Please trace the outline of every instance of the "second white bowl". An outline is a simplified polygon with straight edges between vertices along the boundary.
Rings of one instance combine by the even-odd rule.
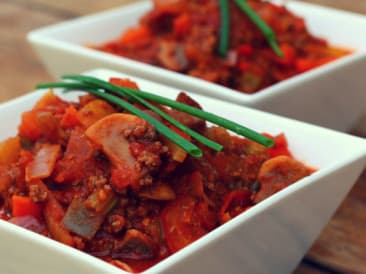
[[[366,36],[364,35],[366,27],[366,17],[359,15],[314,5],[307,4],[295,1],[288,2],[288,9],[304,18],[311,33],[317,36],[325,38],[332,44],[355,49],[356,52],[339,60],[281,82],[252,95],[244,94],[228,88],[199,79],[106,53],[88,48],[84,45],[102,43],[118,37],[126,29],[137,24],[140,17],[150,9],[152,5],[150,1],[143,1],[132,5],[119,8],[36,30],[28,35],[29,40],[47,67],[54,76],[58,77],[65,73],[77,73],[97,67],[102,67],[114,69],[189,91],[198,93],[239,104],[253,107],[297,119],[343,131],[348,130],[356,126],[366,114],[366,78],[363,73],[366,69]]]

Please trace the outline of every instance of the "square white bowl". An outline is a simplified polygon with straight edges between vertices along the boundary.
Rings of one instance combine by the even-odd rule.
[[[98,67],[110,68],[186,90],[248,106],[342,131],[346,131],[360,124],[361,119],[366,119],[366,78],[363,73],[366,69],[366,17],[361,15],[294,1],[288,3],[288,9],[306,19],[307,25],[312,34],[325,38],[332,44],[354,49],[354,53],[331,63],[281,82],[254,94],[249,95],[215,84],[203,80],[125,58],[84,47],[86,45],[103,43],[116,38],[126,29],[137,24],[139,18],[151,8],[151,1],[143,1],[132,5],[119,8],[89,16],[83,17],[33,31],[29,34],[28,39],[49,70],[54,76],[58,77],[65,73],[77,73]]]
[[[267,199],[178,252],[169,257],[146,271],[146,273],[208,273],[212,274],[233,273],[265,273],[278,274],[291,273],[334,212],[366,165],[366,140],[341,133],[225,102],[195,94],[189,94],[194,98],[208,111],[217,112],[220,108],[220,115],[259,131],[274,134],[284,132],[288,139],[290,149],[296,158],[319,170],[310,176],[303,179]],[[2,273],[12,274],[17,273],[97,273],[125,273],[125,272],[89,255],[9,223],[0,220],[0,257]],[[45,91],[36,91],[27,95],[0,105],[0,140],[14,135],[22,112],[30,109]],[[128,77],[137,82],[141,88],[168,97],[173,98],[178,94],[179,90],[145,80],[106,70],[94,70],[87,74],[106,79],[112,76]],[[76,99],[76,93],[61,95],[66,99]]]

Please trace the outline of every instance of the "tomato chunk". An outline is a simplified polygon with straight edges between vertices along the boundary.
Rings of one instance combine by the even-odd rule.
[[[228,193],[225,198],[219,213],[220,221],[221,223],[225,223],[246,210],[251,204],[251,193],[249,190],[245,189],[241,189],[239,190],[234,190]]]
[[[171,252],[176,252],[209,232],[212,227],[207,225],[207,221],[202,219],[202,211],[205,211],[206,218],[211,219],[212,215],[207,206],[203,206],[200,204],[205,202],[199,202],[191,196],[184,195],[177,198],[169,203],[162,212],[161,217],[166,244]]]
[[[42,209],[41,205],[34,202],[32,200],[30,197],[19,196],[17,195],[13,195],[12,198],[12,215],[13,217],[32,216],[38,219],[41,217]]]

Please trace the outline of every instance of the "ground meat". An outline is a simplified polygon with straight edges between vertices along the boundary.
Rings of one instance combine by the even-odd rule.
[[[188,60],[186,58],[183,46],[181,45],[177,45],[176,43],[168,41],[165,41],[160,43],[160,49],[158,53],[158,57],[157,57],[159,61],[162,65],[163,66],[175,71],[181,71],[187,68],[188,64]]]
[[[74,243],[74,247],[80,250],[84,250],[85,246],[85,242],[81,237],[75,236],[73,237]]]
[[[145,121],[142,125],[140,124],[133,128],[128,128],[123,131],[123,135],[131,142],[139,140],[140,141],[145,140],[150,141],[156,139],[156,131],[154,127],[150,124]]]
[[[92,190],[96,188],[100,188],[106,184],[107,182],[107,178],[103,176],[90,176],[88,180],[88,187],[91,191]]]
[[[112,233],[116,234],[122,231],[126,224],[126,220],[125,219],[122,215],[117,214],[113,214],[108,217],[107,225],[105,227],[106,231],[110,232],[108,233]]]
[[[136,160],[136,166],[137,170],[149,172],[156,170],[160,165],[161,163],[160,155],[152,153],[152,152],[145,151],[141,153]]]
[[[47,191],[44,190],[46,189],[42,189],[39,185],[30,185],[29,188],[29,196],[33,201],[39,203],[37,202],[42,202],[46,200],[48,195]]]

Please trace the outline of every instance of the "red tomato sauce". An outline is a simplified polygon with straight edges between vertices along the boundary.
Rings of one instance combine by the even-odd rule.
[[[255,0],[248,0],[248,3],[267,24],[272,28],[276,35],[277,41],[283,53],[283,57],[278,57],[269,46],[262,33],[234,3],[230,0],[230,24],[229,51],[225,58],[218,56],[218,47],[220,28],[220,19],[219,0],[187,0],[167,1],[155,0],[153,9],[140,19],[139,25],[131,28],[122,33],[117,39],[92,47],[99,50],[154,65],[219,84],[246,93],[253,93],[279,82],[347,55],[350,51],[328,45],[324,39],[315,37],[308,32],[304,20],[287,10],[285,6],[278,6],[268,2]]]
[[[80,96],[78,103],[66,102],[50,92],[45,94],[33,109],[23,114],[18,135],[0,143],[0,218],[46,236],[95,256],[127,271],[136,272],[142,271],[186,246],[280,190],[300,179],[311,174],[312,170],[293,158],[288,150],[286,138],[283,134],[273,137],[277,144],[272,148],[267,148],[247,139],[230,135],[224,128],[207,125],[205,121],[180,112],[164,108],[167,113],[186,125],[224,146],[222,151],[216,152],[202,145],[203,157],[195,159],[173,143],[157,133],[155,128],[140,118],[122,112],[115,106],[89,95]],[[182,92],[176,100],[200,108],[199,104]],[[131,86],[131,81],[114,79],[112,82]]]

